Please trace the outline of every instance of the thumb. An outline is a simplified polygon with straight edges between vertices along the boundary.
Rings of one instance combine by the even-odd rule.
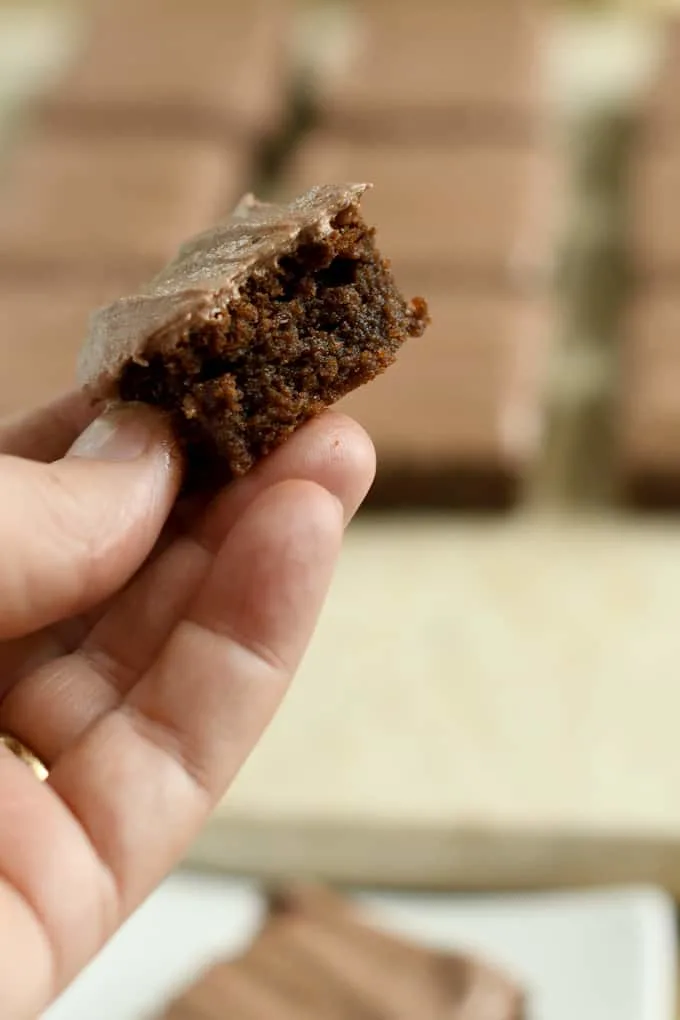
[[[133,575],[151,550],[176,498],[181,478],[180,459],[175,450],[165,418],[145,406],[128,405],[105,412],[79,437],[65,458],[49,465],[7,456],[0,460],[0,639],[18,637],[89,608],[115,592]]]

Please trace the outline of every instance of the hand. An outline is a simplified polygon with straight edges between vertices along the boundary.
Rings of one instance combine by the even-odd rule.
[[[0,746],[0,1016],[5,1020],[34,1019],[69,982],[180,857],[234,777],[274,713],[309,641],[330,580],[344,529],[369,487],[375,466],[372,446],[360,428],[341,415],[328,413],[307,425],[247,476],[220,492],[206,507],[172,511],[181,479],[181,465],[164,421],[150,409],[127,406],[98,419],[77,438],[90,415],[80,397],[71,396],[21,422],[0,427],[0,731],[16,737],[48,765],[50,779],[41,785],[24,763]]]

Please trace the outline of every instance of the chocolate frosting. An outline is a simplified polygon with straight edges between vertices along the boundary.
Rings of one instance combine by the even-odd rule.
[[[329,233],[332,219],[345,209],[357,205],[370,184],[340,184],[314,187],[288,204],[264,203],[247,194],[225,221],[185,243],[174,260],[138,295],[125,297],[92,315],[89,336],[80,355],[78,370],[79,381],[99,399],[113,395],[117,378],[124,365],[132,360],[143,362],[152,352],[171,349],[193,328],[204,321],[221,316],[229,302],[237,299],[240,289],[248,278],[294,250],[302,233],[311,240]]]

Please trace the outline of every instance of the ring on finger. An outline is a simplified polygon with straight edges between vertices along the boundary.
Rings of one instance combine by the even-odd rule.
[[[4,747],[8,750],[16,757],[26,764],[33,772],[37,779],[42,782],[48,778],[49,772],[45,765],[28,747],[15,737],[8,733],[4,732],[0,732],[0,746]]]

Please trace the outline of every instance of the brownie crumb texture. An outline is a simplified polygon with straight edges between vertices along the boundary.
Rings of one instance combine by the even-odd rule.
[[[157,345],[155,353],[130,359],[120,373],[118,388],[121,399],[155,405],[169,412],[186,451],[193,477],[224,481],[247,472],[257,461],[284,441],[295,429],[358,386],[373,379],[393,362],[401,344],[409,337],[421,336],[428,320],[426,303],[418,297],[408,305],[399,293],[388,266],[375,247],[374,230],[365,224],[355,204],[334,215],[326,232],[313,227],[301,232],[292,251],[257,268],[239,289],[239,293],[209,318],[199,316],[169,350]]]

